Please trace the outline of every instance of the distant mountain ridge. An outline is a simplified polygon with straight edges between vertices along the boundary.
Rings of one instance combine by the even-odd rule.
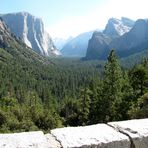
[[[73,39],[73,37],[70,37],[67,39],[60,38],[56,37],[57,38],[53,38],[54,45],[60,50],[62,49],[65,44]]]
[[[94,37],[95,35],[99,43],[97,44],[100,44],[99,38],[98,36],[100,35],[100,39],[102,39],[102,36],[109,36],[107,37],[110,38],[110,42],[115,38],[117,38],[128,32],[133,27],[134,23],[134,21],[128,18],[124,17],[123,17],[120,19],[112,18],[108,20],[108,22],[105,28],[101,33],[97,34],[98,33],[93,34],[93,31],[88,32],[84,33],[81,34],[76,37],[72,40],[65,44],[61,51],[63,56],[66,57],[85,57],[86,54],[87,58],[91,58],[92,56],[88,54],[90,54],[90,50],[89,48],[93,47],[92,51],[95,57],[95,45],[92,45],[93,43],[96,44],[97,41],[93,42],[91,38],[95,39],[95,37]],[[102,42],[101,45],[102,47],[105,47],[102,50],[106,47],[108,48],[110,47],[107,47],[109,43],[107,40],[107,44],[106,44],[105,37],[104,40],[106,45],[102,45]],[[99,46],[97,45],[96,47],[98,48]],[[103,54],[102,54],[101,58],[102,58]],[[100,50],[99,53],[101,54]],[[106,49],[105,49],[106,51],[108,50]],[[98,32],[100,32],[99,30]],[[90,43],[91,45],[89,45]],[[88,51],[87,49],[88,47]],[[89,41],[90,40],[92,41]]]
[[[79,35],[74,38],[65,44],[61,50],[62,56],[67,57],[85,57],[88,44],[88,42],[91,37],[93,33],[93,31],[89,31],[91,32],[86,32]]]
[[[10,29],[11,32],[13,33],[18,37],[28,46],[38,53],[45,56],[56,56],[60,55],[60,54],[59,50],[55,47],[51,38],[47,32],[45,31],[43,23],[41,19],[37,18],[26,12],[20,12],[18,13],[13,13],[5,14],[1,15],[2,18],[7,25]]]
[[[87,60],[96,59],[102,59],[100,60],[106,59],[111,47],[110,46],[111,42],[119,38],[125,34],[130,31],[134,24],[134,21],[131,20],[127,18],[123,17],[120,20],[115,18],[112,18],[108,20],[108,23],[107,23],[103,32],[95,32],[92,36],[92,37],[89,41],[87,50],[86,54],[86,58]]]

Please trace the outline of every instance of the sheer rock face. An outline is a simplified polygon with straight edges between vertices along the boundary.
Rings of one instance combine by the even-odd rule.
[[[1,50],[0,55],[0,61],[6,63],[11,60],[18,61],[18,63],[20,59],[21,61],[34,62],[45,64],[51,64],[51,62],[46,58],[40,55],[35,52],[22,41],[18,38],[12,33],[10,31],[6,25],[2,18],[0,18],[0,46]]]
[[[2,39],[6,36],[11,36],[11,33],[9,32],[7,27],[1,17],[0,18],[0,37],[1,41],[5,39]]]
[[[86,59],[88,60],[95,59],[99,59],[101,60],[106,58],[110,50],[109,49],[109,43],[111,42],[111,38],[100,32],[96,31],[95,31],[92,36],[92,37],[89,41],[87,50],[86,55]]]
[[[24,41],[24,43],[38,53],[45,56],[56,56],[60,55],[60,53],[59,51],[54,45],[51,38],[47,32],[45,31],[43,23],[41,19],[37,18],[26,12],[23,12],[19,13],[15,13],[7,14],[0,16],[2,17],[4,21],[10,29],[11,32],[13,33],[23,41]]]

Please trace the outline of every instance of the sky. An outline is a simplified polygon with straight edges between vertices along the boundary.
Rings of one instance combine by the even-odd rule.
[[[42,18],[45,28],[53,38],[57,37],[61,38],[65,38],[65,39],[71,36],[76,36],[81,33],[98,29],[104,29],[105,26],[109,18],[113,18],[112,17],[120,19],[122,16],[125,17],[132,18],[130,19],[136,20],[140,18],[148,18],[148,13],[147,8],[148,4],[148,0],[0,0],[0,12],[1,14],[6,13],[21,12],[23,11],[28,12],[37,17]]]

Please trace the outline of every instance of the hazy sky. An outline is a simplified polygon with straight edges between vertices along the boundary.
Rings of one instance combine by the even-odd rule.
[[[42,18],[43,21],[46,29],[50,34],[53,37],[61,37],[66,38],[70,36],[75,36],[79,34],[80,33],[92,30],[98,29],[104,29],[105,24],[106,24],[108,19],[112,17],[119,18],[123,16],[128,17],[135,20],[139,18],[148,18],[148,0],[0,0],[0,13],[10,13],[15,12],[26,11],[38,17]]]

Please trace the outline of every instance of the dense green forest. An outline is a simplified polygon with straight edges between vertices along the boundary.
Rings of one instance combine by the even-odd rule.
[[[116,55],[114,50],[112,50],[107,61],[84,61],[80,59],[50,59],[50,63],[31,62],[27,60],[23,61],[18,59],[16,60],[12,59],[8,53],[3,53],[3,57],[0,57],[0,132],[4,132],[38,130],[40,129],[46,132],[53,128],[67,126],[76,126],[85,125],[118,120],[124,120],[134,118],[143,118],[148,117],[148,60],[144,59],[139,63],[132,66],[125,67],[121,65]],[[0,53],[4,51],[0,49]]]

